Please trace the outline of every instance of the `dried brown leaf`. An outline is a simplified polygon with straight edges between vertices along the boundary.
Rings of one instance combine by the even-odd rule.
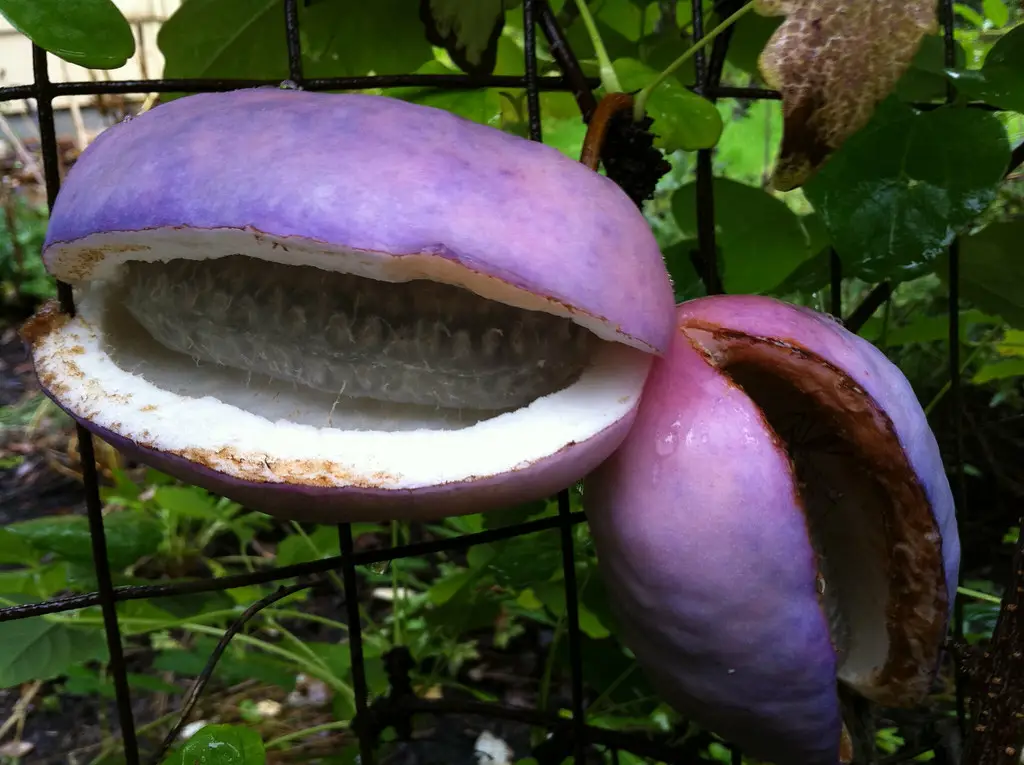
[[[912,60],[924,36],[938,29],[936,0],[757,0],[754,11],[767,16],[787,16],[767,43],[760,57],[760,69],[767,83],[783,94],[784,128],[780,156],[771,182],[776,189],[789,190],[802,185],[844,141],[869,121],[878,103],[890,94]]]

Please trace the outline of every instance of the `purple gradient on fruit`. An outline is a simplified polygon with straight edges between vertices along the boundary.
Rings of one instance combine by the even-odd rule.
[[[784,445],[777,441],[753,400],[708,362],[680,330],[669,355],[655,362],[634,425],[620,448],[586,480],[584,498],[601,568],[622,634],[654,687],[668,703],[738,745],[750,756],[786,765],[837,765],[842,724],[837,691],[837,661],[816,589],[816,559]],[[898,437],[930,501],[943,541],[943,560],[951,606],[959,567],[959,545],[952,497],[935,441],[917,398],[903,375],[880,351],[827,316],[760,296],[717,296],[686,302],[677,308],[677,327],[692,319],[754,336],[782,340],[816,353],[851,376],[891,418]]]
[[[815,589],[815,559],[784,455],[772,445],[756,406],[738,389],[727,384],[680,335],[669,356],[654,365],[634,427],[616,454],[586,480],[584,498],[602,572],[625,640],[664,699],[680,710],[698,712],[703,723],[742,746],[770,757],[796,753],[806,765],[835,765],[841,725],[835,686],[836,661]],[[711,405],[699,410],[689,404],[696,398]]]
[[[104,131],[78,159],[57,199],[47,237],[47,247],[96,233],[169,227],[250,229],[275,236],[300,238],[390,255],[430,253],[600,317],[661,353],[668,347],[672,329],[673,293],[658,245],[643,216],[616,184],[551,148],[440,110],[381,96],[315,93],[259,88],[220,94],[200,94],[173,101]]]

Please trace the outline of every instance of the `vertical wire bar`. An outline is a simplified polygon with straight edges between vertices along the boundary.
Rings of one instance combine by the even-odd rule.
[[[712,151],[704,149],[697,152],[696,185],[696,210],[698,226],[698,245],[703,273],[701,274],[707,294],[719,294],[724,292],[718,275],[713,180],[713,168]],[[696,45],[704,36],[703,0],[692,0],[692,42]],[[695,75],[695,91],[703,95],[707,69],[705,51],[701,49],[693,56]]]
[[[558,495],[561,542],[566,599],[566,615],[568,627],[568,639],[571,681],[572,712],[575,751],[574,758],[577,765],[584,765],[586,750],[585,703],[583,687],[582,640],[579,619],[578,594],[574,555],[574,527],[571,521],[570,495],[568,490],[562,490]]]
[[[839,256],[834,248],[830,248],[830,280],[831,284],[830,291],[830,313],[837,318],[842,318],[842,264]]]
[[[576,56],[568,42],[567,38],[547,0],[533,0],[532,6],[533,12],[539,14],[539,23],[547,41],[549,51],[565,77],[576,100],[584,122],[589,124],[598,103]]]
[[[566,600],[566,615],[568,627],[568,643],[570,664],[572,707],[574,735],[574,759],[577,765],[583,765],[585,761],[586,745],[585,713],[578,600],[574,553],[574,528],[570,517],[571,513],[569,491],[564,489],[558,495],[561,543]],[[542,141],[541,117],[538,86],[538,64],[536,52],[536,28],[537,18],[535,0],[523,0],[525,72],[530,138],[536,141]]]
[[[352,533],[350,524],[340,524],[338,528],[340,552],[342,556],[343,582],[345,594],[353,687],[357,719],[364,722],[367,718],[367,709],[368,689],[366,679],[361,631],[361,622],[355,564],[353,560],[354,548]],[[373,765],[375,761],[373,744],[368,737],[362,725],[356,731],[360,749],[360,765]]]
[[[285,0],[284,5],[289,72],[289,78],[297,86],[301,87],[304,79],[301,46],[301,38],[299,28],[298,0]]]
[[[963,461],[963,434],[959,315],[959,256],[960,252],[959,241],[955,239],[949,249],[948,267],[949,361],[950,387],[949,394],[952,410],[954,436],[952,450],[952,458],[954,466],[954,494],[956,514],[962,517],[965,510],[966,494],[965,475]],[[945,63],[948,68],[956,67],[956,50],[954,0],[942,0]],[[967,735],[966,686],[967,681],[960,661],[955,661],[956,711],[961,738]],[[963,598],[956,598],[954,605],[954,637],[957,645],[962,645],[964,615]],[[956,96],[956,90],[951,80],[947,80],[947,102],[952,103]],[[962,584],[963,572],[960,568],[958,586]]]
[[[93,440],[90,432],[78,423],[76,429],[90,534],[91,547],[109,657],[109,666],[112,674],[126,765],[139,765],[138,745],[122,642],[117,615],[116,602],[107,550]],[[52,211],[60,184],[59,162],[53,101],[54,94],[48,72],[47,52],[33,43],[32,53],[33,73],[37,96],[37,107],[48,207]],[[61,306],[71,314],[74,310],[73,297],[70,284],[58,283]]]
[[[524,0],[523,4],[524,26],[524,53],[525,79],[528,111],[529,133],[531,140],[542,141],[542,132],[540,106],[539,98],[538,63],[536,52],[536,32],[537,14],[534,0]]]

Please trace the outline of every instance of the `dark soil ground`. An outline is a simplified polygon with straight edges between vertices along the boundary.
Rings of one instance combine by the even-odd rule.
[[[21,425],[37,410],[37,389],[21,343],[8,322],[8,329],[0,328],[0,408],[27,405],[17,422],[0,423],[0,458],[15,456],[23,458],[15,467],[0,467],[0,525],[48,514],[85,512],[72,430],[64,418],[56,417],[48,426],[45,418],[30,439]],[[1005,530],[1017,522],[1024,497],[1024,479],[1018,467],[1024,463],[1024,418],[992,419],[986,394],[972,388],[965,388],[964,459],[981,473],[966,477],[967,500],[960,525],[965,576],[1002,582],[1008,573],[1011,550],[1000,541]],[[9,752],[1,747],[15,729],[31,750],[21,762],[43,765],[91,763],[102,751],[100,744],[118,729],[116,708],[112,700],[64,692],[59,682],[0,690],[0,726],[18,714],[19,705],[24,705],[23,721],[0,739],[0,763]],[[477,765],[474,743],[483,730],[508,742],[520,757],[529,750],[526,726],[464,715],[443,718],[420,734],[419,741],[394,746],[386,761],[397,765],[428,765],[437,761],[453,765]],[[529,687],[535,687],[549,633],[533,627],[502,652],[484,645],[481,659],[467,666],[466,672],[510,704],[531,703]],[[330,708],[316,705],[289,707],[284,690],[252,681],[231,687],[209,686],[191,719],[237,720],[239,698],[283,704],[279,734],[333,720]],[[191,679],[166,676],[182,690],[182,694],[135,694],[133,705],[137,726],[165,718],[165,724],[155,728],[157,738],[142,737],[145,748],[155,745],[180,705]],[[339,751],[349,734],[329,732],[288,753],[287,763]],[[343,622],[343,611],[339,595],[328,586],[316,590],[302,608]],[[949,399],[933,419],[944,453],[948,453],[954,437]],[[154,653],[144,645],[132,642],[127,651],[130,671],[145,671]],[[301,638],[338,641],[341,637],[313,624],[296,631]],[[285,533],[282,525],[268,534],[265,543],[269,549]],[[387,544],[384,540],[360,538],[362,544]]]

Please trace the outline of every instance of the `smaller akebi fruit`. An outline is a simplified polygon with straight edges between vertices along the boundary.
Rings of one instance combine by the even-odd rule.
[[[960,549],[952,496],[934,435],[908,381],[879,350],[826,315],[758,296],[715,296],[687,302],[677,307],[677,330],[670,354],[654,363],[634,426],[620,448],[585,481],[584,498],[602,573],[625,640],[664,698],[682,713],[740,746],[751,757],[786,765],[837,765],[843,728],[838,685],[888,707],[914,705],[928,692],[937,670],[957,584]]]
[[[579,479],[610,454],[629,430],[651,362],[669,347],[673,329],[673,291],[658,245],[641,212],[614,183],[554,149],[435,109],[381,96],[317,93],[261,88],[181,98],[108,129],[79,157],[55,203],[43,254],[48,270],[75,288],[75,316],[48,305],[23,328],[42,387],[71,416],[131,457],[259,510],[290,518],[329,522],[416,519],[482,511],[549,495]]]

